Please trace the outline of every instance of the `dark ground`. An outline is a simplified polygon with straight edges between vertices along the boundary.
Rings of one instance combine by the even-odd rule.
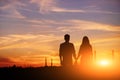
[[[100,67],[96,68],[95,67],[90,68],[90,66],[85,67],[87,68],[79,67],[66,68],[60,67],[39,67],[35,68],[31,67],[25,68],[19,67],[15,67],[15,66],[13,67],[8,67],[0,68],[0,80],[120,80],[120,69],[119,67],[109,68],[98,68]]]

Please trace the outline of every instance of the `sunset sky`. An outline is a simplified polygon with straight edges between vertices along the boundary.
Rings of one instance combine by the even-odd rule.
[[[63,36],[67,33],[71,35],[71,39],[70,42],[74,43],[76,51],[76,55],[78,53],[79,47],[82,41],[83,36],[88,36],[90,40],[90,42],[93,48],[93,52],[95,49],[100,59],[100,57],[111,57],[112,50],[116,51],[115,52],[115,57],[119,59],[120,49],[120,0],[0,0],[0,67],[3,66],[10,66],[14,64],[24,66],[43,66],[45,57],[47,57],[47,58],[49,64],[52,57],[54,65],[59,65],[59,47],[60,43],[64,42],[64,40]]]

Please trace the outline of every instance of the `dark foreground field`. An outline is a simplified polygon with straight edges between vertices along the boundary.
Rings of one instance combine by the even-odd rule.
[[[120,74],[119,67],[109,68],[93,67],[87,66],[86,68],[80,67],[65,68],[61,67],[42,67],[34,68],[30,67],[28,68],[14,67],[0,68],[0,80],[120,80]]]

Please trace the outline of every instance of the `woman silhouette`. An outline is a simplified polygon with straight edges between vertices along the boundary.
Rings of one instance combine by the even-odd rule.
[[[81,64],[89,64],[90,63],[91,65],[92,58],[92,54],[93,56],[92,51],[92,47],[90,43],[89,44],[89,40],[87,36],[84,36],[82,42],[81,46],[80,46],[78,55],[77,60],[80,56],[80,60]]]

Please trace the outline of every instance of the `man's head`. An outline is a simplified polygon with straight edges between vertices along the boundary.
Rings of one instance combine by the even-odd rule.
[[[65,34],[64,37],[65,42],[69,42],[70,38],[70,35],[69,34]]]

